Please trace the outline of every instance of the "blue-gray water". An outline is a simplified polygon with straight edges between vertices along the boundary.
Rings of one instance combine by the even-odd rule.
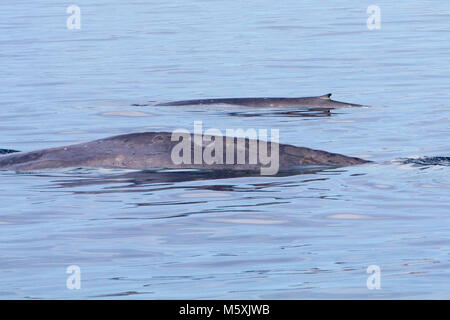
[[[440,1],[403,2],[379,1],[208,1],[95,1],[79,0],[75,2],[17,0],[0,2],[0,147],[25,151],[80,142],[124,133],[192,128],[194,120],[202,120],[205,128],[279,128],[281,142],[362,157],[378,163],[310,174],[275,177],[222,177],[172,172],[149,175],[90,169],[28,173],[0,172],[0,298],[59,298],[70,299],[106,297],[147,299],[174,298],[268,298],[273,299],[320,298],[450,298],[450,167],[442,165],[424,166],[397,163],[390,160],[418,156],[449,156],[450,28],[450,4]],[[331,115],[219,107],[155,107],[147,102],[219,97],[322,95],[330,91],[336,100],[372,105],[368,108],[335,110]],[[72,3],[81,7],[81,30],[66,29],[66,8]],[[81,290],[68,290],[66,267],[77,264],[81,270]],[[366,25],[368,5],[381,7],[381,30],[369,30]],[[372,264],[381,268],[381,289],[368,290],[366,268]]]

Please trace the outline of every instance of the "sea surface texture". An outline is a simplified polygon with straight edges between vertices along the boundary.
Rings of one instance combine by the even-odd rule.
[[[450,149],[450,35],[450,3],[445,1],[280,1],[169,0],[135,1],[78,1],[74,2],[17,0],[0,2],[0,148],[27,151],[89,141],[119,134],[150,131],[193,130],[194,121],[202,121],[203,129],[279,129],[280,142],[370,159],[376,163],[314,172],[297,172],[275,176],[232,175],[218,172],[185,171],[141,172],[122,170],[79,168],[33,172],[0,171],[0,299],[92,299],[96,298],[173,299],[450,299],[450,291]],[[371,106],[318,112],[298,109],[258,109],[224,105],[165,107],[154,104],[176,100],[239,97],[299,97],[329,94],[336,100]],[[71,16],[78,13],[67,9],[72,5],[79,7],[80,29]],[[376,11],[366,10],[373,5],[379,6],[380,20],[370,18]]]

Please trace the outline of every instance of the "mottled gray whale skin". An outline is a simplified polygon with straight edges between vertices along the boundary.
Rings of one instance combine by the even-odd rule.
[[[218,136],[212,138],[217,139],[223,139],[223,144],[232,143],[234,150],[235,164],[208,164],[204,163],[198,164],[174,164],[171,156],[172,150],[180,141],[171,141],[172,132],[146,132],[121,135],[79,144],[27,152],[21,152],[0,156],[0,170],[30,171],[34,170],[58,168],[89,167],[144,169],[166,168],[183,169],[242,170],[258,170],[264,166],[259,160],[256,164],[249,164],[250,142],[255,140],[245,139],[246,160],[244,164],[236,164],[237,148],[237,138],[230,139],[228,143],[226,137]],[[285,170],[301,166],[321,166],[340,167],[367,163],[368,161],[353,157],[306,148],[282,144],[277,144],[279,148],[279,170]],[[225,160],[227,151],[225,147],[223,153]],[[208,143],[203,141],[203,151]],[[191,142],[197,135],[191,134]]]
[[[189,100],[179,101],[157,104],[157,106],[174,106],[199,105],[226,104],[261,108],[294,107],[317,108],[324,109],[330,109],[346,107],[363,107],[363,105],[342,102],[336,101],[331,99],[331,93],[322,96],[294,98],[234,98],[212,99]]]

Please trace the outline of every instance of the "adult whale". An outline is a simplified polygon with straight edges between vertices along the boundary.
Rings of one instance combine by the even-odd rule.
[[[346,107],[362,107],[363,105],[356,104],[336,101],[331,99],[331,93],[321,96],[311,97],[289,98],[229,98],[209,99],[191,100],[177,101],[157,104],[157,106],[174,106],[197,105],[201,105],[224,104],[244,106],[261,108],[266,107],[271,107],[275,108],[280,107],[300,107],[311,108],[330,109]]]
[[[236,170],[261,170],[270,164],[259,156],[262,147],[261,140],[243,138],[239,139],[221,136],[207,136],[187,133],[187,138],[191,153],[188,158],[194,159],[196,149],[205,154],[213,141],[225,147],[214,150],[215,156],[220,154],[224,163],[207,161],[195,162],[174,162],[174,148],[180,147],[180,140],[173,141],[173,134],[168,132],[147,132],[121,135],[79,144],[27,152],[20,152],[0,156],[0,170],[9,170],[24,171],[57,168],[84,167],[96,167],[142,169],[156,169],[160,168],[187,169]],[[278,170],[287,170],[302,167],[315,166],[340,167],[367,163],[368,161],[361,159],[323,151],[283,144],[273,143],[266,143],[267,155],[273,156],[276,150]],[[244,154],[244,161],[239,161],[238,154]],[[184,151],[176,154],[185,156]],[[252,162],[252,157],[257,160]],[[258,144],[258,148],[253,147]]]

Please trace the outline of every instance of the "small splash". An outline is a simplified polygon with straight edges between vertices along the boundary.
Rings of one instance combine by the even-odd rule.
[[[363,219],[370,219],[371,217],[361,214],[342,213],[338,214],[334,214],[327,217],[329,218],[334,219],[349,219],[353,220],[358,219],[358,220]]]
[[[405,164],[413,164],[423,166],[437,165],[444,166],[450,166],[450,157],[416,157],[418,158],[399,159]]]
[[[325,117],[329,117],[332,115],[330,109],[324,109],[304,108],[300,108],[296,110],[281,111],[277,110],[259,111],[256,112],[252,111],[242,111],[228,112],[227,115],[235,117],[262,117],[266,116],[287,117],[299,117],[310,118]]]
[[[244,224],[264,225],[279,224],[287,223],[289,221],[285,220],[280,220],[260,219],[234,219],[230,218],[226,219],[217,218],[215,219],[210,219],[210,221],[219,222],[229,223]]]

